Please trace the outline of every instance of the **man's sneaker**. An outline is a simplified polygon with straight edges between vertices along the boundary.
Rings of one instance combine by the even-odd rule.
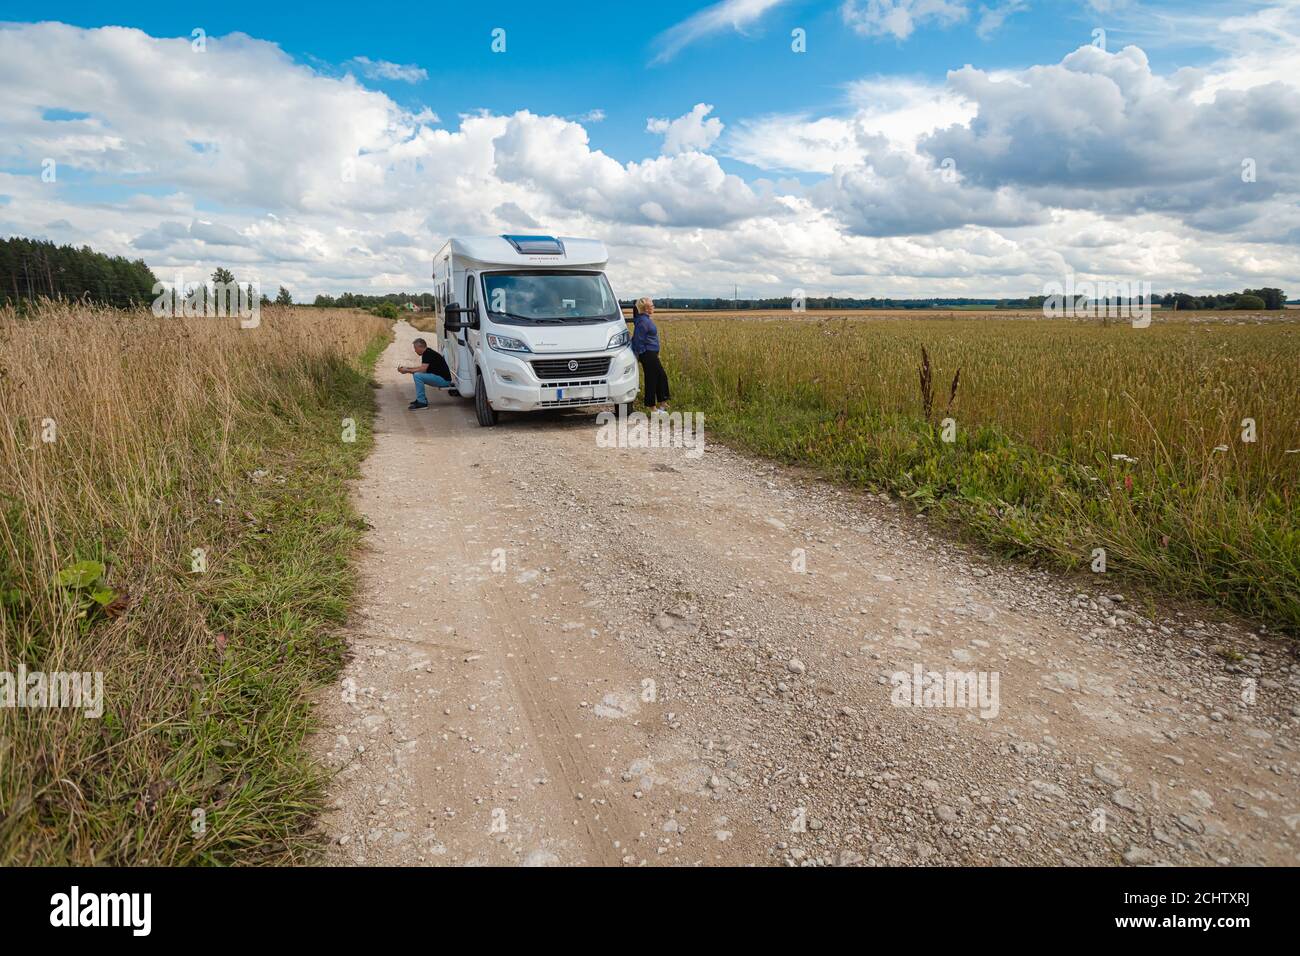
[[[427,402],[413,401],[408,406],[408,410],[415,410],[427,408],[428,404]]]

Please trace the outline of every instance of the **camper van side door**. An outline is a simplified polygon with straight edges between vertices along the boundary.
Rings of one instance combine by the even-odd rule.
[[[457,360],[454,370],[458,390],[464,395],[473,395],[475,384],[475,371],[474,352],[477,346],[479,319],[477,289],[477,276],[471,272],[466,273],[465,305],[458,317],[462,324],[458,335]]]
[[[479,315],[477,289],[477,276],[470,272],[466,278],[466,306],[467,314],[461,317],[467,328],[477,330],[479,326]]]

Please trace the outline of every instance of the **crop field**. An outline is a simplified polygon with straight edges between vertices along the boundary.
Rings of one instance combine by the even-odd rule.
[[[1019,320],[1045,321],[1042,309],[991,309],[984,307],[948,307],[916,309],[823,309],[799,312],[788,309],[724,309],[720,310],[655,308],[656,320],[678,319],[823,322],[828,320],[851,319],[904,319],[909,321],[947,319],[981,322]],[[1286,311],[1249,311],[1215,310],[1176,311],[1152,307],[1153,322],[1198,325],[1211,324],[1265,324],[1300,321],[1300,306],[1289,306]],[[1128,320],[1111,317],[1109,325],[1128,324]],[[1098,324],[1107,325],[1100,318]],[[630,310],[625,310],[630,319]]]
[[[1104,573],[1170,593],[1207,599],[1294,633],[1300,631],[1300,322],[1250,316],[1185,313],[1172,322],[1156,311],[1152,327],[988,313],[978,316],[857,315],[712,313],[708,318],[660,313],[665,357],[678,409],[704,412],[711,434],[783,461],[806,464],[856,485],[895,493],[1001,551],[1067,568]]]
[[[704,320],[714,319],[723,320],[732,319],[798,321],[820,322],[829,319],[903,319],[914,320],[919,318],[1042,319],[1042,310],[938,309],[829,309],[799,312],[788,309],[741,309],[703,310],[656,308],[655,315],[657,320],[686,318]]]
[[[390,323],[360,312],[266,308],[258,329],[240,329],[234,319],[168,318],[96,307],[46,303],[24,314],[0,312],[0,672],[102,674],[101,714],[52,706],[0,708],[0,863],[230,863],[295,859],[304,846],[322,775],[301,750],[309,723],[308,690],[335,674],[343,647],[331,629],[344,619],[353,585],[351,557],[362,528],[347,498],[347,485],[368,450],[373,402],[368,367],[389,334]]]

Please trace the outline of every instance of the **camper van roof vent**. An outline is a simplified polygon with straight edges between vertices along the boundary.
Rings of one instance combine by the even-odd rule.
[[[564,255],[564,244],[559,240],[550,236],[526,235],[503,235],[502,237],[513,245],[517,252],[524,255]]]

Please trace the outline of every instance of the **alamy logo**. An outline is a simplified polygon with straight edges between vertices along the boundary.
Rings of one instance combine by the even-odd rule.
[[[259,327],[261,302],[260,283],[256,280],[248,282],[187,282],[178,272],[173,283],[156,282],[151,291],[155,297],[151,309],[154,317],[239,317],[241,328],[250,329]]]
[[[134,936],[148,936],[151,931],[151,893],[82,893],[75,884],[68,893],[57,893],[51,897],[50,925],[56,927],[131,927]]]
[[[0,671],[0,708],[61,708],[82,709],[85,717],[95,719],[103,715],[103,672],[60,672],[27,671],[25,665],[19,664],[17,672]]]
[[[617,412],[603,411],[597,415],[597,448],[685,448],[687,458],[697,459],[703,455],[705,446],[703,413],[658,411],[650,413],[636,412],[624,415],[621,410]]]
[[[1087,318],[1129,318],[1134,329],[1150,327],[1152,311],[1152,284],[1148,281],[1128,280],[1092,282],[1088,281],[1077,282],[1074,273],[1066,274],[1065,283],[1049,282],[1044,285],[1043,315],[1047,318],[1082,317]]]
[[[911,672],[899,671],[891,674],[891,704],[900,707],[935,707],[958,708],[977,710],[982,719],[996,718],[1000,708],[999,695],[1000,673],[996,672],[923,671],[921,664],[915,663]]]

